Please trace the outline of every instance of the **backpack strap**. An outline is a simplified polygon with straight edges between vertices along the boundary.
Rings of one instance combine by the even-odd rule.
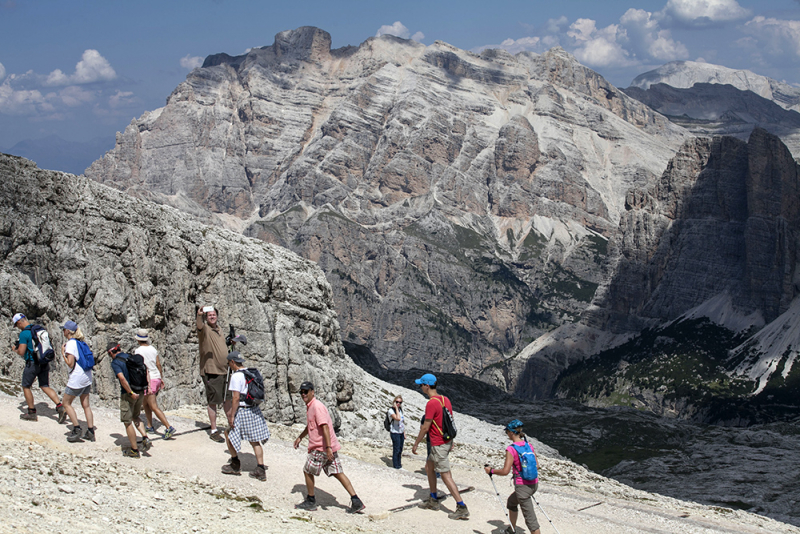
[[[434,398],[440,402],[442,406],[442,413],[443,411],[442,417],[444,417],[444,411],[446,408],[446,406],[444,402],[444,395],[439,395],[441,396],[433,397]],[[436,423],[435,418],[431,419],[433,425],[437,428],[442,436],[443,438],[443,429]]]

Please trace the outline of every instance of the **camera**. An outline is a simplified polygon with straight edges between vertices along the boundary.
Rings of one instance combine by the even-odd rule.
[[[214,307],[212,306],[204,306],[202,310],[204,314],[205,313],[208,313],[214,311]]]

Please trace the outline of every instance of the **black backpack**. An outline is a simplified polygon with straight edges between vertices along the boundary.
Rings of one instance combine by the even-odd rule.
[[[33,352],[34,363],[39,364],[40,362],[49,363],[54,360],[55,354],[51,344],[48,332],[41,325],[32,324],[25,328],[30,330],[35,348]]]
[[[384,423],[384,427],[387,432],[391,432],[391,426],[392,420],[389,416],[388,410],[385,414]]]
[[[447,442],[453,440],[457,434],[457,429],[451,412],[447,408],[442,395],[441,397],[437,397],[437,400],[442,404],[442,428],[440,428],[444,441]],[[437,426],[434,419],[433,424]]]
[[[263,380],[258,369],[254,368],[241,369],[245,377],[247,388],[247,392],[243,400],[247,406],[257,406],[263,402],[265,397],[265,390]]]
[[[130,389],[135,393],[142,393],[148,388],[147,375],[147,368],[141,355],[137,354],[129,354],[126,363],[128,374]]]

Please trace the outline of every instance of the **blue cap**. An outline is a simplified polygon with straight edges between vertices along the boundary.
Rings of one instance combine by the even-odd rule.
[[[425,374],[420,378],[415,380],[416,385],[426,385],[431,386],[436,385],[437,381],[436,377],[432,374],[428,373],[429,374]]]
[[[507,424],[505,428],[506,431],[517,433],[517,431],[523,427],[523,423],[519,420],[518,419],[514,419]]]
[[[69,320],[63,325],[62,330],[67,330],[72,332],[76,332],[78,328],[78,326],[76,322]]]

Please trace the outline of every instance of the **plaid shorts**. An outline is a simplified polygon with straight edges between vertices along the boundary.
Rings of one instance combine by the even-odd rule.
[[[242,407],[238,408],[234,422],[234,429],[228,432],[228,438],[236,451],[240,452],[242,441],[266,443],[270,437],[270,431],[259,407]]]
[[[343,468],[337,452],[333,452],[333,460],[329,461],[325,452],[317,450],[313,450],[308,453],[306,462],[303,471],[314,476],[319,476],[322,471],[329,477],[335,474],[343,473]]]

